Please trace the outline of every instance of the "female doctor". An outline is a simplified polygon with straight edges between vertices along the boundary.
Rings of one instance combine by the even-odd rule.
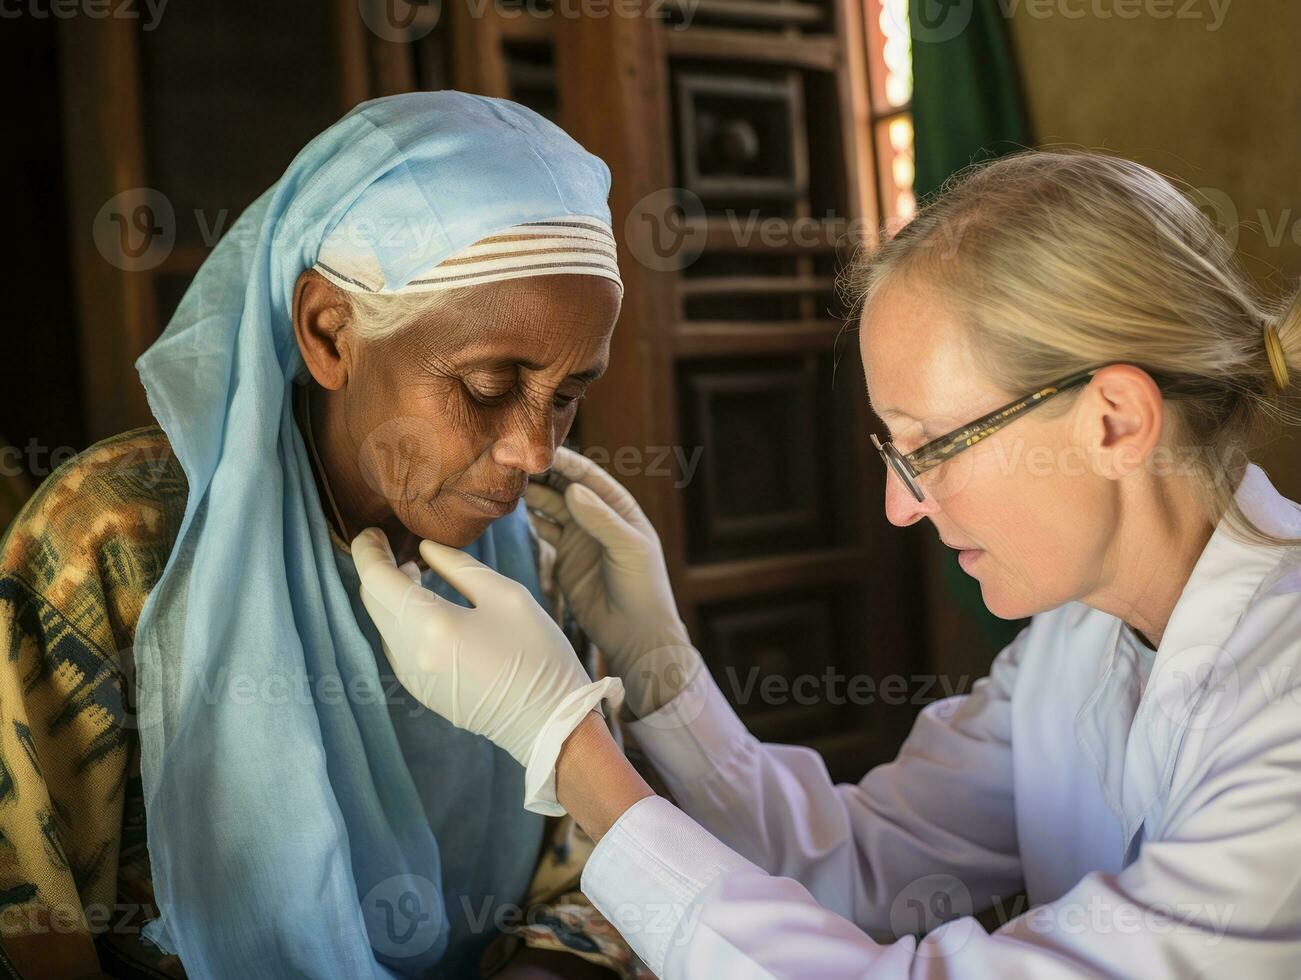
[[[559,630],[522,588],[453,549],[425,541],[422,557],[475,604],[463,609],[430,594],[395,567],[382,532],[364,531],[354,545],[364,595],[397,673],[432,710],[508,749],[526,768],[527,806],[545,812],[569,811],[598,844],[583,874],[583,891],[661,977],[1295,977],[1301,974],[1301,524],[1301,513],[1244,454],[1262,419],[1297,420],[1286,404],[1301,369],[1301,302],[1268,303],[1256,294],[1207,219],[1159,175],[1132,162],[1090,154],[1024,153],[971,171],[853,272],[863,304],[859,336],[871,404],[891,434],[877,445],[887,465],[886,517],[900,527],[928,518],[1000,618],[1033,617],[970,693],[928,705],[894,761],[869,771],[857,785],[834,785],[813,750],[760,743],[744,728],[703,667],[675,608],[657,536],[629,494],[582,457],[558,451],[552,466],[571,482],[563,492],[535,485],[528,495],[558,553],[558,575],[576,616],[622,679],[634,735],[678,801],[657,797],[626,761],[593,708],[612,683],[591,683]],[[1030,909],[990,935],[969,914],[1024,889]]]

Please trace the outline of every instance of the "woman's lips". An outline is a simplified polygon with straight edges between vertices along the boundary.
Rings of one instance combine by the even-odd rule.
[[[971,565],[979,559],[985,552],[980,549],[964,549],[959,551],[958,557],[958,561],[962,569],[969,573]]]
[[[504,516],[514,511],[522,494],[508,494],[489,496],[456,489],[451,491],[475,509],[487,515],[498,517]]]

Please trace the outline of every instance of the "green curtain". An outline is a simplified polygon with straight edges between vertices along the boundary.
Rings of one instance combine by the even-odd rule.
[[[936,190],[949,175],[976,161],[1029,146],[1031,138],[1000,0],[910,0],[909,8],[914,84],[912,111],[915,131],[916,193],[919,200]]]
[[[915,192],[919,201],[936,191],[950,175],[969,164],[1030,146],[1032,140],[1000,0],[909,0],[914,86],[912,103],[916,163]],[[959,569],[955,555],[945,551],[943,577],[949,597],[965,617],[976,624],[992,648],[999,649],[1013,639],[1023,623],[1000,620],[985,610],[978,583]]]

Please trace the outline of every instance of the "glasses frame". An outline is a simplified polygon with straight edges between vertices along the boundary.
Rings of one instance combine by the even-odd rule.
[[[932,440],[910,453],[903,454],[889,441],[881,442],[875,434],[870,435],[873,446],[878,450],[889,471],[893,471],[921,504],[926,498],[917,478],[924,473],[999,431],[1012,421],[1059,393],[1087,383],[1101,367],[1096,367],[1056,380],[981,417]]]

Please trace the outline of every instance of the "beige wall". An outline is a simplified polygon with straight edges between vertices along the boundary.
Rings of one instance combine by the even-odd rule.
[[[1265,287],[1276,291],[1301,276],[1301,4],[1295,0],[996,0],[1011,16],[1011,29],[1036,138],[1043,144],[1074,144],[1117,152],[1208,190],[1224,211],[1237,211],[1239,246],[1247,268]],[[1283,436],[1260,455],[1280,491],[1301,501],[1301,437]]]

